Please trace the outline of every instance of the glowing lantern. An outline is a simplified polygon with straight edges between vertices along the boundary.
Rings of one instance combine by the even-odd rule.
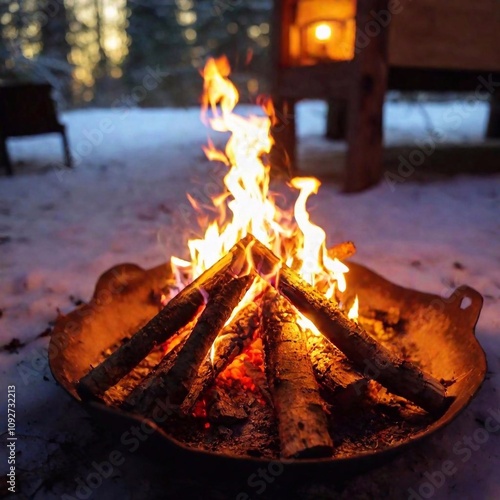
[[[328,24],[324,23],[321,23],[315,26],[315,36],[318,41],[323,41],[325,42],[332,37],[332,32],[331,28]]]
[[[335,61],[345,61],[353,59],[356,29],[356,0],[338,0],[334,1],[314,0],[281,1],[282,42],[281,47],[282,51],[281,56],[282,62],[290,66],[314,65],[320,62]]]

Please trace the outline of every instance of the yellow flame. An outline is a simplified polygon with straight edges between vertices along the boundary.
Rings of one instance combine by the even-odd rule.
[[[293,179],[291,185],[300,191],[296,200],[292,217],[290,211],[278,208],[269,189],[270,179],[270,168],[264,159],[270,151],[273,143],[270,130],[273,113],[272,103],[268,100],[261,103],[264,110],[263,116],[243,116],[233,112],[239,100],[238,91],[229,79],[230,67],[227,59],[209,59],[202,73],[204,80],[204,90],[202,98],[202,121],[218,132],[229,132],[230,136],[224,151],[218,150],[210,140],[204,150],[208,159],[222,162],[228,169],[224,179],[225,191],[211,200],[220,217],[206,225],[203,237],[189,240],[188,245],[191,258],[191,279],[195,278],[211,266],[247,233],[251,233],[287,263],[298,262],[298,272],[313,287],[321,283],[321,291],[328,297],[333,299],[335,290],[344,291],[346,286],[344,275],[349,269],[342,262],[328,257],[326,249],[326,235],[323,229],[311,222],[306,206],[309,195],[317,193],[321,182],[311,177]],[[173,257],[172,266],[177,273],[186,273],[188,263]],[[259,285],[254,284],[240,304],[238,310],[255,297]],[[202,210],[198,203],[189,198],[196,210]],[[215,349],[213,345],[210,356],[214,357]],[[310,329],[316,330],[311,322]]]
[[[309,196],[318,192],[320,183],[316,178],[307,177],[292,179],[291,183],[293,187],[301,190],[295,204],[294,216],[302,235],[302,247],[298,249],[297,256],[302,260],[302,266],[299,273],[310,285],[316,285],[319,280],[327,280],[327,288],[324,292],[328,298],[332,298],[336,287],[341,292],[345,291],[346,285],[344,274],[349,271],[348,267],[336,259],[328,257],[326,246],[326,234],[324,230],[310,221],[310,217],[306,207],[306,203]]]
[[[262,162],[261,158],[270,151],[272,144],[270,133],[270,119],[266,116],[252,116],[248,118],[232,113],[239,97],[236,88],[227,77],[230,71],[227,60],[223,58],[218,60],[210,59],[207,63],[203,72],[204,80],[204,92],[202,102],[202,120],[214,130],[220,132],[230,132],[231,135],[224,152],[218,150],[210,143],[203,149],[209,159],[223,162],[229,169],[223,181],[227,190],[226,196],[214,198],[214,206],[221,210],[221,204],[225,203],[232,214],[231,219],[220,226],[217,221],[211,223],[206,230],[203,238],[190,240],[188,244],[193,265],[193,277],[196,277],[213,264],[238,241],[249,232],[268,245],[279,244],[279,235],[286,232],[279,223],[279,217],[274,204],[268,197],[269,191],[269,167]]]
[[[317,179],[309,177],[303,178],[294,178],[291,182],[292,186],[300,190],[294,209],[294,216],[298,226],[301,231],[303,236],[302,247],[298,253],[298,257],[302,260],[302,265],[300,273],[309,283],[314,284],[314,280],[316,275],[323,272],[321,264],[322,251],[326,240],[326,235],[323,229],[311,222],[306,206],[307,199],[312,193],[316,194],[321,183]]]
[[[353,321],[357,322],[359,314],[359,302],[357,294],[355,298],[355,299],[348,313],[348,318],[353,320]]]
[[[210,356],[210,361],[213,366],[214,362],[214,361],[216,349],[217,337],[214,342],[212,344],[210,351],[209,358]]]

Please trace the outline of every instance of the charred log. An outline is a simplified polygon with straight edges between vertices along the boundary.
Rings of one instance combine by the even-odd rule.
[[[325,396],[325,400],[332,401],[344,408],[348,408],[362,400],[366,393],[368,383],[368,379],[362,376],[343,353],[323,336],[317,336],[309,333],[307,340],[308,349],[315,375],[320,385],[321,391]]]
[[[105,392],[110,387],[114,385],[138,364],[155,346],[164,342],[182,328],[187,323],[193,319],[205,302],[205,295],[210,293],[219,286],[222,280],[227,279],[227,274],[233,273],[233,269],[241,269],[244,264],[245,254],[244,250],[251,238],[247,237],[243,239],[237,244],[220,260],[172,299],[156,316],[125,343],[95,368],[91,369],[88,374],[81,379],[77,386],[78,393],[85,399],[92,398]]]
[[[197,376],[198,371],[203,360],[208,353],[215,339],[222,329],[224,325],[230,317],[233,310],[240,301],[253,282],[254,276],[246,276],[241,278],[233,278],[228,282],[219,287],[208,302],[186,342],[180,351],[171,369],[165,372],[158,373],[139,399],[136,404],[135,409],[138,413],[146,415],[158,396],[166,396],[172,405],[180,405],[190,390]]]
[[[187,341],[188,336],[186,335],[180,342],[167,353],[165,355],[160,362],[134,389],[127,397],[122,404],[122,409],[133,411],[142,397],[144,393],[148,392],[149,388],[155,383],[155,379],[170,371],[177,359],[179,353]]]
[[[260,320],[258,306],[254,303],[250,303],[241,310],[231,322],[231,323],[224,328],[215,341],[214,359],[210,360],[210,356],[206,356],[198,372],[197,377],[181,406],[181,410],[186,413],[191,412],[200,396],[212,385],[217,377],[243,350],[250,342],[256,329],[258,328]]]
[[[377,380],[391,392],[409,400],[432,414],[441,414],[447,406],[446,389],[440,382],[431,375],[424,372],[411,362],[404,360],[387,349],[366,333],[364,329],[351,320],[330,301],[301,278],[260,242],[256,239],[252,246],[252,256],[256,270],[264,277],[274,276],[274,286],[305,316],[312,321],[319,330],[354,363],[357,368],[368,377]]]
[[[278,423],[281,451],[281,455],[286,458],[313,457],[332,456],[333,444],[328,432],[327,421],[307,350],[305,335],[295,323],[296,315],[284,299],[273,290],[269,290],[265,296],[263,304],[264,342],[266,369]]]
[[[214,387],[210,394],[207,404],[207,417],[210,422],[219,425],[231,425],[246,420],[248,417],[248,413],[234,401],[230,394],[222,387]]]

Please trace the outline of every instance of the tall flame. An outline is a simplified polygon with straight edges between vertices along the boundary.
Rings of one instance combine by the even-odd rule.
[[[210,58],[203,71],[204,89],[202,104],[202,120],[214,130],[220,132],[230,132],[231,135],[224,152],[217,150],[211,143],[203,149],[209,159],[223,162],[229,169],[224,179],[224,185],[228,191],[213,199],[214,207],[221,211],[228,207],[233,217],[221,225],[215,220],[208,227],[203,238],[188,241],[193,268],[193,277],[197,276],[212,265],[238,241],[249,232],[265,243],[271,246],[279,244],[279,236],[284,230],[279,223],[279,215],[274,204],[269,198],[269,167],[262,162],[261,157],[270,151],[272,144],[270,133],[270,119],[266,116],[253,116],[248,118],[232,113],[239,99],[238,91],[228,78],[230,69],[226,58],[215,60]]]
[[[338,260],[329,258],[326,249],[326,235],[323,229],[311,222],[306,206],[309,196],[319,190],[320,182],[313,178],[294,178],[291,182],[292,187],[299,190],[292,216],[289,211],[280,209],[276,204],[269,190],[270,180],[270,168],[265,159],[273,144],[270,133],[271,121],[269,116],[270,102],[264,104],[265,115],[245,117],[234,112],[239,99],[238,91],[229,79],[230,67],[226,58],[209,59],[202,73],[204,80],[204,90],[202,98],[202,121],[218,132],[229,132],[230,136],[224,151],[219,150],[210,142],[204,148],[205,155],[211,160],[222,162],[228,169],[224,179],[225,191],[211,200],[220,217],[208,224],[202,238],[189,240],[188,245],[191,258],[191,277],[194,279],[216,262],[236,243],[247,234],[251,233],[288,263],[295,263],[300,275],[311,284],[317,286],[329,297],[333,297],[336,286],[340,292],[346,289],[344,274],[349,269]],[[172,265],[176,272],[185,271],[189,263],[173,257]],[[256,291],[253,287],[247,294],[247,300],[255,295]]]

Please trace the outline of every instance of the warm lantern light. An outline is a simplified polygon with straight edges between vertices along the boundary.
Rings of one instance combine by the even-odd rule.
[[[323,24],[318,24],[315,28],[315,37],[320,41],[325,41],[331,38],[332,32],[331,28],[329,25],[322,23]]]
[[[346,61],[354,59],[354,51],[356,27],[356,0],[337,0],[330,2],[322,0],[283,0],[282,20],[285,44],[282,49],[282,61],[287,65],[295,66],[310,65],[332,61]]]

